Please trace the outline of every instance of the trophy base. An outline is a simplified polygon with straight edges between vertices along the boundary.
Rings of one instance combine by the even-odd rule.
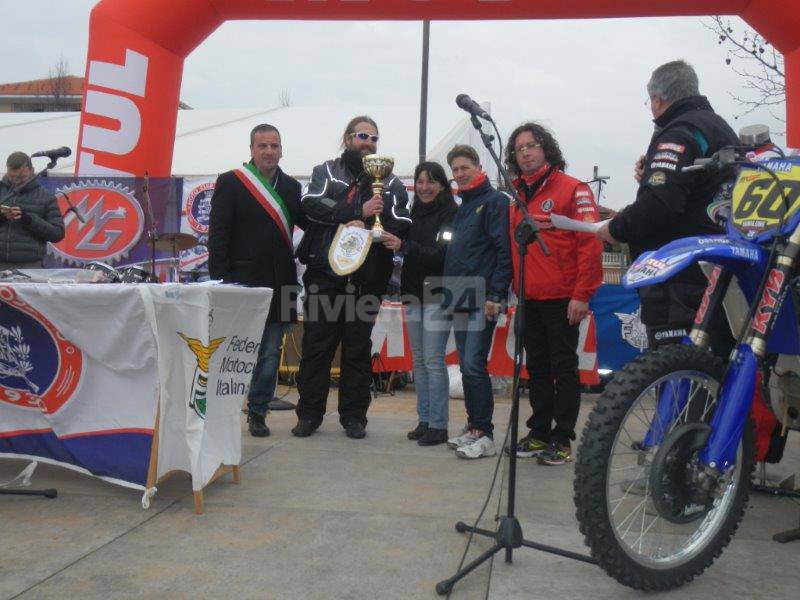
[[[384,230],[381,228],[373,228],[371,231],[371,235],[374,241],[375,240],[379,240],[383,235]]]

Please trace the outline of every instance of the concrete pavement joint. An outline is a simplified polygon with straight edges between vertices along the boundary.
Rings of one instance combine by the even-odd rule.
[[[191,496],[191,493],[177,498],[159,510],[155,511],[152,515],[129,529],[123,532],[94,549],[84,554],[32,585],[11,597],[10,600],[13,600],[20,597],[80,562],[142,527],[174,506]],[[270,450],[280,444],[279,442],[247,460],[240,465],[242,467],[265,454]]]

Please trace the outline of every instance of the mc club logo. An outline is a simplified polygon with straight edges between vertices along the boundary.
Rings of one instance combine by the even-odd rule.
[[[211,198],[213,194],[215,186],[215,182],[205,182],[193,188],[187,198],[184,210],[189,224],[197,233],[206,234],[209,230],[209,222],[211,206]]]
[[[80,384],[83,371],[83,359],[81,351],[61,334],[59,330],[39,312],[17,296],[11,286],[0,286],[0,401],[23,409],[36,410],[48,414],[56,413],[75,396]]]
[[[65,215],[65,238],[55,245],[49,244],[49,252],[70,264],[80,264],[93,261],[100,261],[113,264],[125,258],[141,237],[144,227],[144,217],[141,206],[131,191],[127,187],[102,180],[91,180],[70,185],[56,190],[60,209]],[[82,224],[72,212],[66,212],[69,207],[63,193],[67,194],[85,220]]]

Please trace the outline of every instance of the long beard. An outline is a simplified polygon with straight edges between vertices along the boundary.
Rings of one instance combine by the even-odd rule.
[[[362,159],[368,152],[362,155],[362,151],[353,149],[348,149],[343,152],[342,157],[345,164],[352,174],[357,177],[364,171]]]

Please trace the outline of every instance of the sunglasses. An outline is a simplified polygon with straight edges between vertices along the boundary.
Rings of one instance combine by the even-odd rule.
[[[350,134],[350,135],[363,141],[371,140],[373,143],[377,143],[380,137],[376,135],[371,135],[367,133],[363,132],[354,132]]]

